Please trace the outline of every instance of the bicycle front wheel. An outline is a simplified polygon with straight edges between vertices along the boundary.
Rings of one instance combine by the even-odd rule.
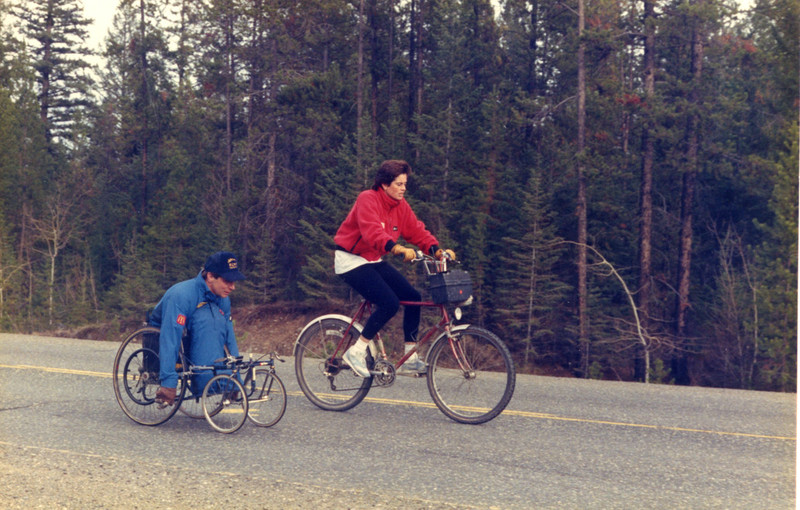
[[[223,433],[232,433],[238,430],[243,425],[247,418],[248,408],[248,401],[244,388],[234,375],[216,375],[208,382],[203,390],[202,401],[203,412],[209,424],[216,430]]]
[[[262,427],[268,427],[277,423],[285,413],[287,400],[285,388],[280,378],[273,371],[266,367],[254,367],[248,374],[244,385],[248,402],[248,418],[256,425]]]
[[[179,382],[175,405],[170,405],[155,403],[155,395],[160,383],[159,374],[160,366],[158,354],[158,340],[159,328],[145,327],[136,331],[125,339],[118,350],[114,361],[112,378],[115,397],[123,412],[131,419],[139,424],[151,426],[159,425],[170,419],[180,406],[186,386]]]
[[[479,327],[470,326],[462,330],[456,331],[452,339],[442,336],[431,348],[428,358],[429,365],[427,379],[428,388],[435,404],[446,416],[460,423],[477,424],[487,422],[500,414],[511,400],[515,385],[515,369],[510,353],[504,343],[492,333]]]
[[[304,331],[298,341],[295,351],[295,365],[296,377],[302,391],[311,402],[322,409],[336,411],[345,411],[359,404],[366,396],[372,384],[372,376],[365,378],[358,377],[348,365],[343,361],[342,356],[348,347],[360,337],[360,331],[353,325],[345,338],[345,333],[350,325],[347,321],[334,317],[317,318]],[[371,358],[368,354],[368,366],[371,366]]]

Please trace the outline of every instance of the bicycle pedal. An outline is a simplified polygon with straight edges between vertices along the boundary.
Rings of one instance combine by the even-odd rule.
[[[355,377],[360,378],[358,379],[363,379],[365,378],[354,369],[351,369]],[[369,377],[376,375],[376,372],[375,372],[371,370],[368,372],[370,373]]]

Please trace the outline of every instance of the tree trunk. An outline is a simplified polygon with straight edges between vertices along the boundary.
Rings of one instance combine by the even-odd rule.
[[[40,108],[40,118],[45,127],[45,131],[48,142],[50,141],[50,131],[48,122],[50,93],[50,66],[41,66],[40,77],[41,75]],[[54,17],[52,11],[52,3],[48,3],[48,10],[45,21],[45,29],[49,36],[44,44],[43,51],[43,62],[52,62],[53,42],[52,34],[54,27]]]
[[[586,193],[585,160],[586,108],[586,80],[585,59],[586,45],[583,39],[585,24],[585,0],[578,0],[578,36],[580,40],[577,57],[578,73],[578,100],[577,181],[578,248],[578,296],[580,367],[583,377],[588,377],[589,355],[588,321],[587,310],[587,197]]]
[[[411,19],[409,56],[410,76],[409,84],[408,129],[409,134],[418,134],[418,126],[414,116],[422,111],[423,76],[422,78],[423,61],[422,55],[424,24],[424,4],[423,0],[411,0]],[[419,159],[419,154],[415,151],[415,161]]]
[[[687,356],[685,352],[688,333],[687,328],[690,305],[690,289],[693,231],[693,206],[698,168],[699,136],[699,111],[701,103],[701,94],[700,94],[704,52],[701,20],[696,19],[692,32],[691,51],[691,66],[692,82],[689,102],[693,110],[689,115],[687,130],[687,167],[682,180],[681,209],[681,223],[679,247],[676,323],[675,333],[678,350],[672,364],[673,376],[677,384],[689,385],[690,381]]]
[[[149,98],[147,80],[147,75],[148,65],[147,60],[146,39],[145,0],[140,0],[140,37],[141,83],[142,106],[141,147],[142,196],[141,201],[141,214],[140,229],[143,229],[146,220],[148,200],[148,169],[147,171],[149,126],[148,122],[149,108]]]
[[[357,62],[357,82],[356,99],[357,107],[356,130],[356,169],[359,173],[362,169],[362,147],[363,127],[362,123],[363,119],[363,92],[364,86],[363,82],[364,66],[364,0],[360,0],[359,7],[358,27]],[[364,170],[365,181],[366,183],[366,168]]]
[[[225,185],[226,196],[230,196],[232,192],[231,179],[232,181],[233,141],[233,132],[234,102],[232,90],[232,84],[235,79],[234,44],[233,37],[235,13],[229,11],[227,15],[224,19],[226,36],[226,70],[225,93],[226,115],[226,146]]]
[[[640,193],[639,244],[639,287],[637,295],[637,304],[646,338],[650,328],[650,304],[652,289],[652,237],[653,207],[652,202],[653,170],[655,154],[655,144],[653,130],[653,102],[655,93],[654,81],[655,71],[655,47],[654,0],[645,0],[644,9],[645,38],[644,45],[644,83],[646,111],[643,132],[643,152]],[[649,382],[649,371],[646,366],[649,362],[648,345],[640,347],[640,354],[635,357],[634,376],[636,380]]]
[[[395,25],[396,21],[395,16],[395,0],[392,0],[390,10],[389,44],[388,67],[388,92],[387,96],[391,105],[392,99],[394,94],[393,87],[393,67],[394,45]]]
[[[416,74],[416,60],[418,57],[417,43],[418,19],[417,7],[420,0],[411,0],[410,11],[409,42],[409,75],[408,108],[407,107],[408,123],[407,132],[413,135],[416,131],[416,125],[414,119],[414,114],[416,110],[416,90],[418,78]]]
[[[379,124],[378,117],[378,85],[380,78],[380,73],[377,67],[380,57],[378,50],[378,32],[379,28],[377,24],[377,0],[370,0],[368,14],[368,24],[370,28],[371,58],[370,72],[371,82],[370,98],[371,102],[370,123],[372,137],[377,136]],[[388,66],[391,67],[391,55]]]
[[[57,253],[51,253],[49,257],[50,261],[48,281],[48,325],[52,328],[53,324],[54,302],[55,269],[55,266]]]

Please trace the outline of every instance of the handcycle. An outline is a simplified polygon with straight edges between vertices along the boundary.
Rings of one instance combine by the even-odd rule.
[[[388,359],[380,333],[371,341],[367,353],[368,378],[358,377],[342,358],[344,353],[361,335],[363,320],[371,314],[372,304],[364,300],[353,317],[337,314],[322,315],[310,321],[299,334],[294,347],[296,377],[303,393],[313,404],[325,410],[344,411],[352,408],[364,400],[372,386],[387,387],[393,384],[399,368],[422,346],[432,343],[427,355],[427,387],[436,406],[447,416],[458,423],[481,424],[498,416],[511,400],[515,386],[515,368],[508,348],[497,336],[484,328],[468,324],[455,325],[454,319],[461,320],[461,307],[472,303],[471,282],[467,273],[459,270],[448,271],[446,258],[440,261],[418,252],[415,262],[422,262],[432,290],[433,301],[400,301],[401,305],[436,309],[440,316],[439,322],[428,329],[411,352],[407,353],[394,364]],[[447,307],[451,303],[456,305],[452,319]],[[434,281],[445,284],[434,289]]]
[[[285,413],[287,400],[285,387],[275,370],[275,360],[284,361],[274,352],[256,359],[227,356],[214,361],[212,365],[194,365],[188,359],[182,342],[176,367],[178,378],[174,405],[167,405],[156,401],[155,395],[160,383],[157,339],[160,329],[147,326],[134,332],[123,341],[115,356],[113,371],[113,386],[116,399],[125,414],[134,421],[142,425],[155,426],[166,422],[179,411],[193,418],[205,418],[212,427],[219,432],[230,433],[237,431],[247,419],[259,427],[269,427],[277,423]],[[200,392],[193,392],[191,381],[195,375],[212,372],[213,376]]]

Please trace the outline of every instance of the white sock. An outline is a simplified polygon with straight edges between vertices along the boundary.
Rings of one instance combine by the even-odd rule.
[[[405,343],[405,354],[406,354],[416,347],[418,345],[415,343]],[[417,359],[419,354],[415,353],[406,361],[413,361]]]
[[[369,342],[365,342],[360,339],[354,343],[351,347],[354,353],[365,353]]]

